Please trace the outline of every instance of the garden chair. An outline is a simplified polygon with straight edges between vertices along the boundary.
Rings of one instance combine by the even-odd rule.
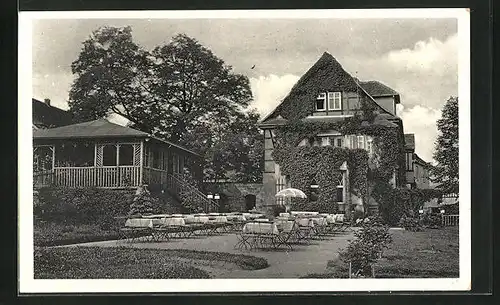
[[[310,218],[312,221],[314,225],[312,228],[314,235],[318,237],[319,238],[321,238],[327,235],[328,231],[328,223],[325,217],[317,216]]]
[[[193,231],[193,228],[185,223],[184,218],[178,217],[173,217],[169,218],[165,218],[161,219],[158,223],[158,227],[154,228],[157,235],[157,241],[163,237],[169,240],[171,237],[178,238],[186,238],[190,237]]]
[[[248,222],[243,228],[242,232],[238,236],[238,241],[236,245],[235,244],[235,249],[243,249],[241,248],[250,249],[263,248],[268,247],[276,249],[283,243],[283,238],[274,222]]]
[[[296,230],[296,237],[297,241],[306,241],[306,242],[311,239],[312,239],[314,232],[314,222],[309,218],[303,217],[299,217],[294,221],[296,222],[298,226],[298,230]]]

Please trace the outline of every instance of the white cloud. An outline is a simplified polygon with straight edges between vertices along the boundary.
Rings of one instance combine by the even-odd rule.
[[[33,73],[33,97],[40,100],[44,100],[45,98],[49,98],[51,100],[51,104],[56,107],[67,110],[69,108],[67,103],[69,90],[73,81],[73,75],[70,73],[66,73],[63,72],[59,73],[45,74]]]
[[[250,78],[250,84],[252,92],[253,92],[254,100],[251,106],[257,109],[262,117],[271,112],[281,101],[288,93],[299,78],[299,76],[289,74],[281,76],[272,74],[265,76],[261,76],[257,78]]]
[[[419,41],[415,44],[413,49],[403,49],[389,52],[386,57],[387,60],[391,65],[400,69],[404,69],[410,72],[420,72],[441,75],[445,75],[451,72],[455,72],[456,74],[458,63],[458,36],[457,34],[450,36],[447,40],[443,41],[431,38],[427,41]]]
[[[403,106],[398,105],[398,115],[402,118],[405,133],[415,133],[415,149],[417,154],[423,159],[428,162],[431,162],[434,149],[434,144],[438,134],[436,122],[441,116],[441,111],[434,109],[421,106],[415,106],[406,110]]]

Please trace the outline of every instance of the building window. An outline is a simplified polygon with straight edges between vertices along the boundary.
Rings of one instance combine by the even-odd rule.
[[[344,190],[343,177],[343,173],[340,173],[337,179],[336,194],[336,200],[339,204],[340,203],[344,202]]]
[[[326,110],[326,105],[325,107],[326,101],[326,93],[320,93],[317,98],[316,101],[316,110],[318,111],[322,111]]]
[[[365,147],[364,142],[364,136],[357,136],[357,148],[362,149],[366,148]]]
[[[331,110],[340,110],[342,109],[341,96],[341,92],[328,92],[328,109]]]
[[[321,137],[321,146],[328,146],[330,145],[329,140],[329,138],[327,137]]]
[[[119,147],[119,165],[133,165],[133,153],[134,149],[132,144],[121,144]]]
[[[312,179],[311,182],[310,189],[309,187],[310,192],[309,199],[310,202],[314,202],[318,200],[319,196],[319,186],[315,180],[316,179]]]
[[[406,170],[409,171],[413,171],[413,162],[412,157],[413,153],[409,152],[411,153],[406,153]]]
[[[103,166],[116,166],[117,164],[117,150],[116,145],[105,145],[103,148]]]
[[[366,148],[368,152],[370,155],[373,154],[373,146],[372,139],[373,138],[369,137],[368,136],[367,143],[366,142],[367,146]]]
[[[343,138],[339,137],[337,138],[336,139],[336,145],[337,147],[341,147],[345,146],[343,144]]]

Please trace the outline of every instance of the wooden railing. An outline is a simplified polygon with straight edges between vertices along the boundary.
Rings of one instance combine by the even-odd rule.
[[[205,212],[215,212],[219,210],[219,204],[214,201],[210,199],[204,194],[195,186],[192,185],[184,179],[182,175],[178,174],[170,174],[172,184],[181,191],[187,191],[195,197],[197,201],[202,207]]]
[[[442,225],[445,226],[458,226],[459,224],[459,215],[442,215]]]
[[[135,166],[114,166],[112,167],[56,167],[54,170],[34,173],[34,182],[35,186],[45,186],[52,185],[70,187],[100,187],[111,188],[132,187],[140,185],[140,168]]]

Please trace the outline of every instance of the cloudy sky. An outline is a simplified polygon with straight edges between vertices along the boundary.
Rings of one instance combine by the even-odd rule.
[[[440,116],[440,110],[449,96],[457,96],[458,46],[456,19],[285,19],[236,19],[138,20],[72,19],[56,20],[45,19],[33,21],[33,96],[38,99],[50,98],[53,105],[67,110],[68,91],[73,80],[70,65],[77,58],[84,40],[88,38],[91,32],[101,26],[132,26],[134,39],[137,43],[147,49],[166,43],[177,33],[184,33],[197,39],[234,68],[235,72],[249,76],[254,97],[253,105],[264,116],[275,107],[300,77],[326,51],[333,55],[348,72],[362,80],[379,80],[399,92],[401,97],[398,114],[403,120],[405,133],[416,133],[416,151],[425,161],[431,161],[434,142],[437,132],[435,122]]]

